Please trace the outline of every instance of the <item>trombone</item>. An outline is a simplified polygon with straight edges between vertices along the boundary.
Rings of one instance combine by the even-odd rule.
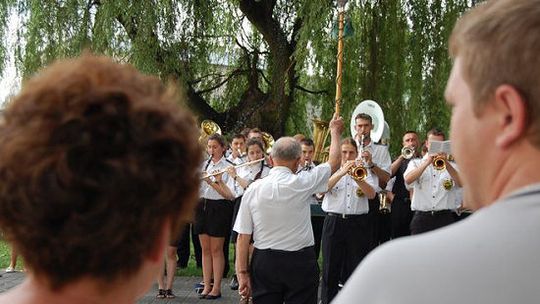
[[[204,172],[201,178],[202,179],[204,179],[209,177],[214,176],[225,173],[228,169],[228,167],[223,169],[221,169],[210,173]],[[234,167],[235,169],[253,164],[263,161],[264,161],[265,158],[261,158],[253,161],[243,163]]]

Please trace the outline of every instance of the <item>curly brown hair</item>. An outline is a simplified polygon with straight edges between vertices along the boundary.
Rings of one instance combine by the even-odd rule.
[[[85,55],[80,58],[56,62],[27,82],[5,111],[5,121],[0,128],[0,226],[6,237],[22,255],[26,264],[36,275],[45,277],[53,290],[61,288],[71,281],[84,277],[90,277],[107,282],[136,272],[157,244],[157,240],[167,220],[171,221],[173,229],[191,218],[200,180],[199,164],[202,154],[196,138],[198,131],[192,115],[178,105],[183,98],[169,86],[163,85],[157,78],[143,75],[131,66],[118,64],[105,57]]]

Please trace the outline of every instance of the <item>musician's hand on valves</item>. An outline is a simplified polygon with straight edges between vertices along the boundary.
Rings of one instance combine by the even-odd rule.
[[[343,176],[347,175],[350,168],[356,164],[356,161],[354,160],[349,160],[338,170],[338,174],[341,176]]]
[[[344,128],[344,123],[342,117],[338,116],[337,113],[334,113],[333,117],[329,124],[329,128],[332,132],[336,132],[336,134],[340,134],[343,132]]]
[[[217,184],[221,182],[222,181],[222,177],[223,173],[219,173],[219,174],[214,175],[214,183]]]

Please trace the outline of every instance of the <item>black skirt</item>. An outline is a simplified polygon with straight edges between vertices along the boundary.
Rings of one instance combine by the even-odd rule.
[[[196,234],[206,234],[212,237],[227,237],[230,233],[233,212],[233,202],[226,200],[217,200],[201,199],[197,208],[196,212],[194,229]]]

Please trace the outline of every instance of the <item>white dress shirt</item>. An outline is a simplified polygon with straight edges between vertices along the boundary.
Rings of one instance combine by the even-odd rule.
[[[326,193],[323,200],[322,207],[323,211],[328,212],[343,214],[359,215],[368,213],[369,209],[368,199],[366,195],[358,196],[357,191],[359,188],[356,182],[351,176],[347,174],[340,179],[335,185],[335,186]],[[368,173],[365,180],[376,192],[378,189],[378,179],[376,175],[370,172],[372,171],[367,169]]]
[[[299,166],[297,172],[297,174],[301,175],[304,174],[309,174],[314,167],[315,169],[315,164],[312,162],[305,166]],[[316,196],[316,194],[313,194],[310,199],[310,204],[313,205],[319,205],[319,201]]]
[[[310,219],[310,198],[314,193],[326,191],[327,185],[332,169],[328,163],[324,163],[311,170],[309,174],[296,175],[288,168],[281,166],[272,168],[269,175],[252,183],[244,193],[237,218],[233,230],[241,234],[252,234],[254,239],[254,247],[258,249],[269,249],[291,251],[296,251],[315,244]]]
[[[374,144],[372,140],[371,142],[363,147],[364,151],[369,151],[372,156],[372,162],[380,168],[385,171],[391,174],[391,158],[388,150],[388,146],[384,145]],[[358,150],[359,155],[361,155],[361,148],[359,145]]]
[[[414,189],[411,204],[411,209],[417,211],[428,211],[453,210],[457,208],[456,203],[459,188],[451,177],[447,170],[438,170],[434,169],[433,165],[429,165],[423,172],[419,178],[410,184]],[[411,171],[421,166],[422,163],[426,161],[427,155],[421,159],[417,158],[410,161],[406,170],[404,176],[408,175]],[[445,183],[451,183],[451,189],[445,189]],[[457,166],[452,161],[452,165],[456,170],[458,170]]]
[[[237,169],[237,175],[242,178],[248,180],[250,183],[254,181],[256,176],[259,172],[261,168],[261,162],[241,167]],[[236,182],[235,183],[235,187],[236,197],[239,197],[243,195],[245,191],[243,187]],[[264,165],[260,177],[261,178],[268,176],[270,169],[265,163]]]
[[[200,169],[209,173],[226,168],[233,165],[227,161],[223,156],[216,164],[212,161],[205,160]],[[213,188],[204,181],[202,181],[200,188],[200,197],[202,198],[214,200],[223,200],[224,198]],[[222,174],[222,179],[224,183],[228,186],[231,191],[234,191],[234,181],[226,172]],[[211,176],[211,180],[215,181],[215,178]]]
[[[235,165],[239,165],[245,163],[247,160],[247,155],[245,155],[241,157],[240,156],[235,158],[233,158],[232,153],[227,156],[227,160],[228,160],[234,164]]]

